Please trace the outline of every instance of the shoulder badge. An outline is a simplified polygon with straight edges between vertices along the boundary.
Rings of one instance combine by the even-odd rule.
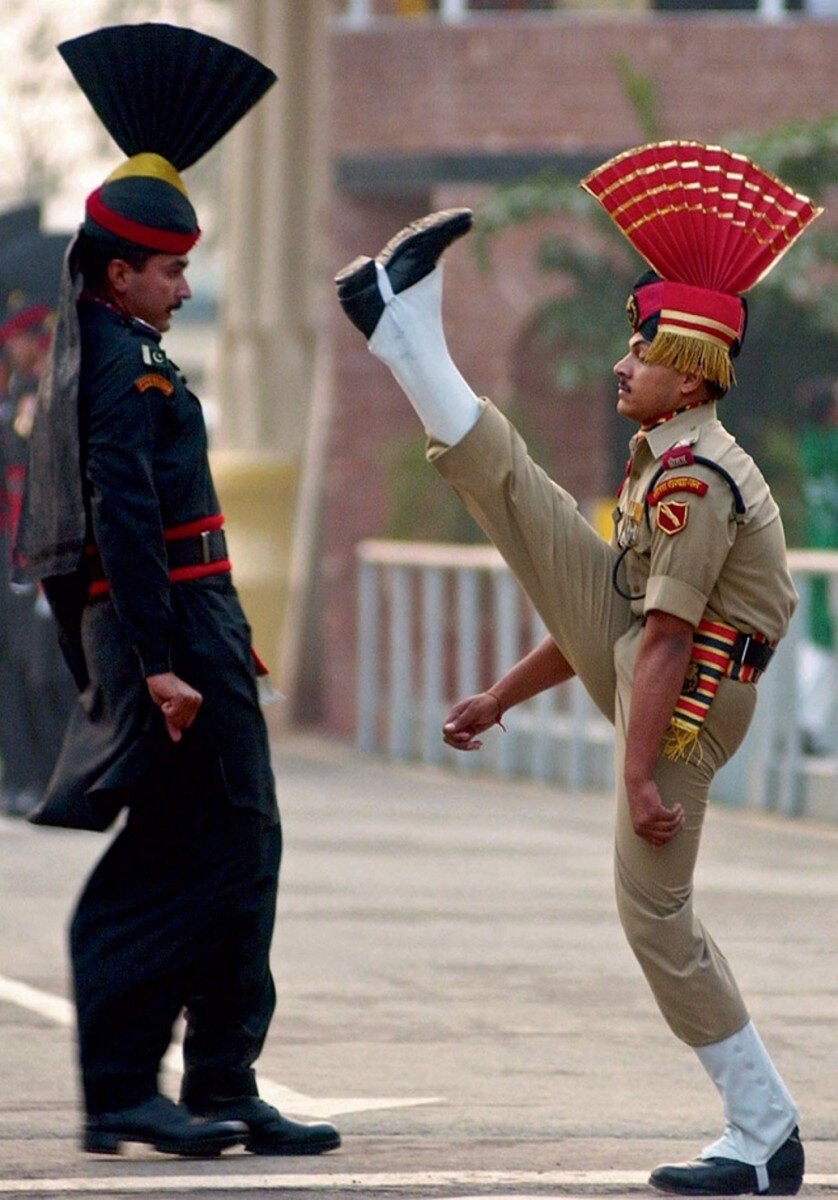
[[[174,390],[174,386],[172,382],[164,376],[158,373],[149,373],[141,376],[135,380],[134,386],[142,393],[152,388],[159,390],[166,397],[170,396]]]
[[[687,441],[682,441],[670,447],[661,455],[661,463],[664,470],[668,470],[679,467],[691,466],[694,462],[694,457],[691,448],[691,444]]]
[[[648,502],[651,507],[655,506],[666,496],[676,492],[689,492],[697,496],[704,496],[708,490],[708,484],[704,481],[691,476],[676,476],[659,482],[648,496]]]
[[[144,363],[149,366],[158,368],[168,366],[168,360],[164,351],[158,346],[151,345],[147,342],[143,342],[141,348],[142,358]]]
[[[670,536],[680,533],[686,526],[689,513],[689,502],[665,501],[658,506],[656,518],[657,527],[664,533]]]

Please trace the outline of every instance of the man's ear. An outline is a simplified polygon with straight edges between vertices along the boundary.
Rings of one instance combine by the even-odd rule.
[[[702,371],[699,369],[684,375],[679,388],[681,394],[685,401],[690,402],[699,398],[699,394],[705,390],[706,386],[705,378]]]
[[[130,275],[135,273],[129,263],[119,258],[114,258],[107,263],[107,276],[110,287],[117,295],[124,295],[127,289]]]

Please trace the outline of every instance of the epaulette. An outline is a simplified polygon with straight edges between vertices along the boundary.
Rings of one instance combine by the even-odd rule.
[[[647,523],[650,523],[650,508],[657,506],[674,492],[686,492],[701,497],[707,493],[707,483],[691,475],[681,475],[662,480],[662,476],[670,470],[688,468],[696,464],[707,468],[721,476],[731,491],[733,504],[731,518],[738,524],[744,524],[746,516],[746,507],[739,488],[730,474],[716,462],[704,456],[695,454],[689,442],[679,442],[668,449],[661,457],[661,464],[650,481],[644,503]],[[689,507],[685,504],[681,504],[684,511]]]

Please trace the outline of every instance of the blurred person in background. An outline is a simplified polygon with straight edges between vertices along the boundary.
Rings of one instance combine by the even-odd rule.
[[[34,584],[12,584],[9,575],[11,546],[14,541],[22,498],[38,382],[45,362],[67,238],[31,229],[5,240],[0,247],[0,345],[6,370],[6,387],[0,411],[0,456],[4,510],[2,604],[3,637],[0,649],[0,753],[4,765],[0,806],[7,815],[24,816],[34,809],[43,797],[53,769],[75,695],[72,679],[60,651],[55,623],[41,588]]]

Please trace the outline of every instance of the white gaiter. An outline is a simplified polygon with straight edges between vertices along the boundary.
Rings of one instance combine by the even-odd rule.
[[[701,1158],[720,1157],[732,1159],[755,1166],[760,1187],[768,1182],[764,1165],[786,1140],[798,1122],[799,1114],[792,1098],[753,1025],[750,1021],[734,1035],[714,1044],[696,1048],[697,1055],[716,1086],[723,1100],[726,1124],[722,1137],[702,1150]]]
[[[441,264],[422,280],[398,294],[394,294],[385,270],[376,262],[379,289],[386,307],[368,344],[370,351],[387,365],[415,409],[428,434],[448,446],[460,441],[476,422],[480,413],[479,401],[454,364],[448,350],[442,325],[441,305],[442,293],[442,268]]]

